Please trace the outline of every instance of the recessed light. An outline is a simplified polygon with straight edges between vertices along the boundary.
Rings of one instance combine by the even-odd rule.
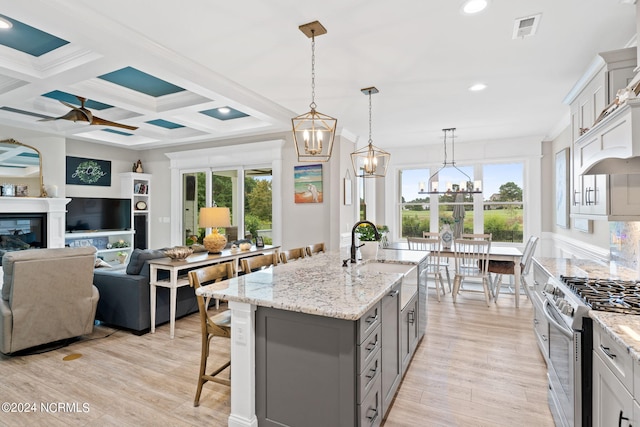
[[[0,29],[8,29],[12,28],[13,24],[8,20],[4,18],[0,17]]]
[[[220,107],[219,109],[218,107],[218,112],[220,112],[222,114],[227,114],[231,112],[230,108],[226,107]]]
[[[489,0],[467,0],[462,3],[461,9],[462,13],[467,14],[475,14],[480,12],[484,10],[488,6]]]
[[[483,83],[477,83],[469,87],[469,90],[472,91],[481,91],[487,88],[487,85]]]

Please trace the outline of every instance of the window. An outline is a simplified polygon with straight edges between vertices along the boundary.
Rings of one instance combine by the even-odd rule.
[[[524,215],[523,192],[523,163],[513,163],[511,164],[489,164],[483,166],[483,173],[484,201],[483,205],[484,215],[484,231],[492,233],[492,241],[507,242],[523,242],[523,223]]]
[[[437,180],[439,189],[444,189],[450,184],[455,190],[462,180],[466,180],[465,174],[473,181],[478,180],[482,181],[483,192],[480,199],[477,195],[469,194],[464,195],[446,194],[436,196],[418,193],[421,182],[426,188],[430,174],[428,169],[406,169],[400,170],[399,200],[400,238],[422,236],[422,231],[437,231],[445,220],[453,225],[461,220],[463,233],[492,233],[493,242],[523,242],[524,207],[523,198],[524,163],[510,163],[508,164],[488,164],[464,166],[458,166],[462,173],[452,168],[446,168],[438,172]],[[464,208],[464,218],[453,218],[454,207],[461,204]],[[438,225],[432,228],[431,221],[439,221]]]
[[[199,227],[198,221],[200,208],[207,206],[227,207],[230,209],[232,230],[219,229],[221,232],[231,236],[235,239],[242,238],[247,234],[251,234],[253,238],[259,235],[263,237],[266,244],[272,244],[272,172],[271,168],[241,170],[235,169],[217,171],[193,172],[183,173],[183,212],[184,240],[186,244],[201,242],[204,237],[206,230]],[[238,177],[242,172],[244,176],[244,185],[241,189]],[[207,174],[210,174],[211,182],[207,183]]]
[[[426,182],[429,175],[429,169],[405,169],[400,171],[400,213],[399,218],[401,219],[400,238],[413,237],[421,237],[423,231],[430,231],[430,198],[428,194],[422,195],[418,193],[420,182]]]
[[[272,172],[270,168],[265,168],[261,169],[253,169],[245,170],[244,187],[244,225],[246,233],[250,233],[252,237],[261,236],[266,244],[272,244],[273,240],[272,235],[272,202]]]

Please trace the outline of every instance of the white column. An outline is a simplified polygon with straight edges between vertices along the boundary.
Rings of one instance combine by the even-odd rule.
[[[229,306],[231,313],[231,411],[228,421],[228,427],[258,427],[255,411],[255,314],[256,306],[246,303],[230,301]]]

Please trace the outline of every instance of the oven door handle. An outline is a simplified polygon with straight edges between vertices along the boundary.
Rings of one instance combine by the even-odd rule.
[[[560,331],[565,336],[570,339],[573,339],[573,331],[565,328],[556,321],[548,312],[548,306],[550,305],[548,300],[544,300],[543,310],[544,314],[550,324]]]

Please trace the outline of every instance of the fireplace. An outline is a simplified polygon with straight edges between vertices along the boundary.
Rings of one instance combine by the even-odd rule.
[[[47,213],[0,213],[0,253],[11,251],[47,247]]]
[[[39,233],[39,237],[33,237],[36,235],[23,236],[32,243],[39,242],[39,247],[56,248],[65,247],[65,222],[66,204],[71,200],[66,198],[43,198],[21,197],[0,197],[0,217],[2,221],[0,228],[0,235],[19,237],[23,234],[32,233]],[[35,220],[26,220],[31,217]]]

